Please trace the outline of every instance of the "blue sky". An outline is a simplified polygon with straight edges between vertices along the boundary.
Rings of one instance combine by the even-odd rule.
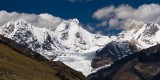
[[[1,0],[0,3],[0,10],[4,10],[8,12],[12,12],[25,13],[33,13],[35,14],[48,13],[53,15],[64,19],[68,19],[77,18],[85,27],[89,26],[93,28],[95,32],[97,31],[101,32],[100,31],[104,33],[102,34],[115,34],[122,30],[124,28],[116,28],[121,25],[119,24],[111,28],[109,23],[107,22],[111,20],[109,19],[103,19],[108,17],[103,16],[104,18],[98,16],[102,14],[94,15],[95,11],[105,8],[107,11],[109,7],[113,6],[115,8],[112,10],[118,10],[121,5],[129,7],[131,7],[136,10],[136,9],[145,4],[148,4],[150,7],[150,4],[155,4],[159,5],[160,2],[159,0]],[[110,18],[114,18],[117,19],[113,21],[119,20],[118,21],[122,19],[123,18],[112,17]],[[104,26],[100,25],[103,21],[105,24]],[[140,20],[144,20],[142,19],[138,19],[134,17],[134,19]],[[112,13],[116,13],[116,14],[118,13],[114,12]],[[125,20],[126,22],[126,17]],[[157,16],[159,16],[158,14]],[[160,8],[159,6],[158,7]],[[105,14],[105,11],[104,12]],[[127,19],[128,21],[128,18]]]

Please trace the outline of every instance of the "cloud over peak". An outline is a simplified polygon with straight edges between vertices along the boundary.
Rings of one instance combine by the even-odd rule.
[[[36,14],[32,14],[22,13],[13,12],[9,13],[9,12],[2,10],[4,11],[0,11],[0,26],[1,26],[10,21],[15,21],[16,20],[23,19],[30,23],[34,25],[34,26],[43,27],[54,29],[57,27],[54,27],[54,25],[62,20],[61,18],[53,16],[52,15],[47,13],[39,14],[40,15]]]
[[[99,26],[109,26],[110,29],[119,27],[117,28],[123,29],[130,25],[131,21],[133,20],[138,21],[142,21],[147,23],[148,22],[155,22],[160,23],[160,5],[158,4],[154,4],[154,3],[152,4],[145,4],[138,7],[139,8],[134,8],[126,4],[121,5],[117,7],[112,5],[113,6],[110,6],[99,9],[95,12],[94,11],[93,18],[94,18],[101,21],[102,22],[98,24]],[[104,21],[106,24],[104,25]]]

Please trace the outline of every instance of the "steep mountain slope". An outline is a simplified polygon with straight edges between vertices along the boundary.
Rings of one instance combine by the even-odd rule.
[[[112,63],[117,60],[122,58],[135,52],[140,50],[145,49],[158,44],[160,43],[160,26],[156,23],[153,22],[146,24],[142,22],[137,22],[133,21],[130,26],[130,27],[126,29],[113,38],[111,42],[106,45],[102,50],[96,53],[96,56],[92,62],[92,67],[97,67]]]
[[[88,80],[159,80],[160,78],[160,69],[159,71],[160,67],[160,45],[156,45],[156,46],[151,47],[147,49],[145,49],[141,51],[134,53],[119,60],[115,61],[115,63],[110,66],[110,67],[102,69],[88,76]]]
[[[99,49],[99,48],[104,46],[109,40],[110,39],[106,36],[102,36],[94,34],[89,33],[89,32],[84,29],[79,25],[79,21],[76,19],[71,19],[73,20],[64,21],[59,25],[58,26],[56,30],[55,31],[55,36],[57,40],[58,38],[58,41],[62,44],[64,48],[74,51],[81,52],[85,52],[92,49],[92,48],[95,49]]]
[[[13,40],[20,44],[21,44],[27,47],[27,48],[31,48],[34,51],[46,57],[47,59],[56,61],[58,60],[63,62],[67,65],[75,69],[84,73],[84,74],[88,74],[91,70],[92,69],[90,65],[91,61],[93,58],[96,50],[101,48],[110,41],[108,37],[89,33],[89,32],[84,29],[79,25],[79,21],[76,19],[66,20],[62,20],[64,21],[60,22],[55,31],[49,30],[50,29],[36,27],[26,22],[25,20],[21,19],[17,21],[11,21],[0,27],[0,34]],[[86,65],[82,65],[84,64],[86,64]]]
[[[12,40],[9,39],[2,36],[0,38],[0,79],[5,80],[85,80],[85,77],[82,75],[83,74],[72,69],[60,62],[55,62],[47,60],[47,59],[35,52],[31,51],[22,45],[18,44]],[[13,46],[17,46],[18,48],[13,47]],[[39,57],[41,56],[41,58]],[[11,47],[8,47],[9,46]],[[12,47],[14,48],[11,48]],[[26,54],[27,53],[29,54]]]

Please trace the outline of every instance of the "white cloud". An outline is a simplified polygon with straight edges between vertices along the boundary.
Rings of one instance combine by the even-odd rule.
[[[113,13],[115,8],[113,7],[115,6],[111,6],[109,7],[105,7],[96,11],[93,15],[94,16],[92,17],[100,20],[105,18],[109,18],[112,14]]]
[[[102,26],[103,27],[107,25],[107,21],[103,20],[105,21],[103,21],[95,26],[98,26],[96,27]]]
[[[106,7],[99,9],[93,14],[93,18],[94,18],[98,20],[102,21],[101,24],[104,22],[106,22],[106,24],[104,25],[98,25],[100,26],[104,26],[108,25],[110,29],[111,28],[118,28],[116,27],[123,29],[127,27],[131,22],[133,20],[138,21],[142,21],[147,23],[148,22],[155,22],[160,23],[160,5],[158,4],[145,4],[138,7],[139,8],[134,8],[128,5],[121,5],[117,7],[113,6]]]
[[[0,27],[9,22],[10,21],[15,21],[21,19],[23,19],[29,23],[37,27],[45,27],[49,29],[55,30],[57,27],[57,25],[59,25],[61,21],[65,20],[58,17],[52,16],[52,15],[47,13],[39,14],[30,14],[24,13],[10,12],[12,13],[2,10],[4,11],[0,11]],[[87,24],[86,26],[85,24],[85,29],[86,29],[91,32],[94,32],[95,31],[94,27],[91,26],[91,24]]]
[[[0,11],[0,26],[1,26],[10,21],[15,21],[16,20],[23,19],[35,26],[40,27],[44,27],[53,29],[57,28],[55,27],[56,23],[59,23],[62,19],[58,17],[55,17],[47,13],[36,15],[38,14],[32,14],[22,13],[12,12],[10,13],[6,11]]]
[[[110,19],[108,23],[109,23],[109,26],[114,27],[121,25],[119,24],[118,19]]]
[[[59,17],[55,17],[50,14],[46,13],[42,14],[39,15],[39,16],[44,19],[51,21],[59,21],[61,19]]]

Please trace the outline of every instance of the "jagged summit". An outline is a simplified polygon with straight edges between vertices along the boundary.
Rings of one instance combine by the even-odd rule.
[[[132,22],[129,28],[121,32],[117,38],[117,39],[122,41],[125,40],[130,41],[134,41],[136,42],[138,47],[142,49],[144,48],[148,48],[149,47],[158,44],[156,43],[160,43],[160,40],[157,38],[160,38],[160,27],[157,23],[153,22],[150,22],[146,24],[141,21],[139,22]]]
[[[159,24],[158,24],[155,22],[151,22],[145,23],[141,21],[135,21],[133,20],[128,28],[127,28],[123,31],[129,31],[134,30],[136,34],[136,30],[137,31],[143,27],[145,26],[146,29],[152,28],[151,31],[154,31],[153,27],[154,28],[160,29],[158,28],[160,28]]]

